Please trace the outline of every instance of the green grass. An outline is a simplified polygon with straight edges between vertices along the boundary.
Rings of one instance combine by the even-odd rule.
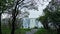
[[[20,28],[22,29],[17,29],[15,30],[15,34],[25,34],[27,32],[25,31],[30,31],[32,29],[24,29]],[[11,34],[11,29],[8,27],[2,26],[1,30],[2,28],[2,34]]]
[[[57,32],[52,30],[47,30],[43,28],[41,28],[34,34],[57,34]]]
[[[15,32],[15,34],[25,34],[27,32],[25,31],[30,31],[30,29],[16,29]]]
[[[2,34],[10,34],[11,30],[12,29],[6,28],[2,28]]]

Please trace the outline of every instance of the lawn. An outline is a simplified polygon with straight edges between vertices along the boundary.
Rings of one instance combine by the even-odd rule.
[[[22,29],[17,29],[15,30],[15,34],[25,34],[27,32],[25,31],[30,31],[32,29],[26,29],[20,28]],[[7,27],[2,26],[4,27],[0,28],[2,29],[2,34],[11,34],[11,29]]]

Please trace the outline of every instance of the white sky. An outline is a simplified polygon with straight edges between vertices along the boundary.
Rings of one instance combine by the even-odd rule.
[[[37,2],[38,8],[39,11],[33,10],[28,10],[30,14],[29,17],[30,18],[36,18],[42,15],[44,7],[45,9],[47,5],[48,5],[51,0],[49,0],[49,2],[48,2],[45,0],[47,2],[43,2],[42,0],[37,1],[39,0],[34,0]],[[42,4],[44,5],[41,5]]]

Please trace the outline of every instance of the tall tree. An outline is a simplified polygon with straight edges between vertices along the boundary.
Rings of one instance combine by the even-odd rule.
[[[20,12],[22,8],[26,7],[25,8],[28,8],[28,9],[34,9],[37,10],[38,8],[37,8],[34,6],[34,3],[32,3],[32,1],[30,1],[26,3],[23,2],[24,0],[18,0],[15,2],[15,5],[14,5],[15,6],[12,12],[12,31],[11,31],[11,34],[14,34],[14,31],[15,31],[15,21],[16,21],[16,18],[18,14],[18,11],[17,10],[19,9],[20,6]],[[31,2],[31,3],[30,2]],[[18,7],[17,7],[18,6]],[[33,6],[33,7],[32,7]]]
[[[9,6],[11,4],[11,0],[0,0],[0,34],[2,34],[1,27],[1,16],[4,11],[5,13],[5,11]],[[9,4],[9,5],[8,6],[8,4]]]
[[[45,15],[44,15],[45,17],[44,18],[46,19],[45,17],[47,17],[48,19],[47,21],[48,21],[48,23],[50,22],[53,23],[53,25],[55,25],[57,27],[57,34],[60,34],[60,0],[52,0],[50,3],[47,7],[46,9],[44,9],[44,13]],[[46,12],[50,12],[47,15]],[[41,20],[42,20],[43,17],[42,18],[40,16]],[[48,15],[48,16],[45,16]],[[43,20],[45,20],[43,19]],[[47,25],[49,25],[47,24]],[[42,21],[43,22],[43,21]],[[45,23],[46,24],[46,23]],[[43,24],[44,25],[44,24]],[[57,27],[58,26],[58,27]]]
[[[49,22],[48,20],[49,18],[50,13],[49,15],[50,12],[45,12],[45,15],[38,18],[39,22],[40,20],[41,22],[42,23],[44,28],[48,30],[49,28],[48,24]],[[47,11],[47,10],[46,9],[46,11]]]
[[[21,0],[17,0],[15,6],[14,10],[12,12],[12,29],[11,34],[14,34],[15,29],[15,25],[16,17],[18,13],[17,8],[17,4],[18,6],[19,1],[23,2],[24,0],[21,1]]]

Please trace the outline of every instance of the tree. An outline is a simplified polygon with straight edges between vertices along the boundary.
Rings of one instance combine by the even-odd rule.
[[[41,21],[44,27],[44,28],[48,30],[49,29],[48,22],[49,24],[48,18],[49,20],[49,16],[50,14],[49,13],[51,12],[45,12],[45,15],[38,18],[39,21]]]
[[[48,7],[48,9],[50,13],[49,20],[50,18],[50,20],[53,24],[54,25],[58,28],[57,29],[57,34],[60,34],[60,24],[59,26],[60,22],[59,24],[60,20],[60,0],[52,0]],[[59,27],[57,27],[57,26],[58,26]]]
[[[40,20],[45,23],[45,26],[47,22],[49,23],[50,22],[53,23],[54,26],[56,26],[57,29],[57,34],[60,34],[60,0],[52,0],[49,5],[47,6],[47,8],[44,9],[44,13],[45,15],[43,17],[42,16],[39,18]],[[45,23],[44,21],[45,21],[45,19],[47,19],[47,22]],[[46,27],[48,26],[48,23]],[[59,26],[57,27],[57,26]],[[47,14],[46,14],[47,13]],[[46,16],[47,15],[47,16]],[[44,24],[43,24],[44,25]]]
[[[18,11],[17,11],[19,8],[20,6],[21,9],[25,7],[25,8],[32,9],[33,9],[38,10],[36,9],[35,9],[34,4],[34,3],[29,4],[27,3],[29,5],[25,5],[27,4],[22,2],[25,0],[17,0],[15,4],[15,6],[12,12],[12,29],[11,34],[14,34],[15,28],[15,24],[16,18],[18,14]],[[22,4],[21,5],[21,3],[22,3]],[[18,6],[18,7],[17,8],[17,6]],[[32,6],[33,6],[33,7],[32,8]],[[20,9],[20,11],[21,11],[21,10]]]
[[[24,3],[23,1],[25,0],[0,0],[0,5],[1,3],[0,8],[0,12],[1,12],[0,16],[1,18],[1,14],[6,11],[3,10],[5,10],[9,11],[5,13],[10,13],[11,11],[12,17],[12,29],[11,34],[14,34],[15,29],[15,25],[16,17],[17,16],[19,12],[17,11],[20,10],[20,13],[22,8],[33,9],[38,10],[37,6],[36,8],[34,1],[33,3],[34,0]],[[1,20],[0,18],[0,22],[1,24]],[[19,8],[20,8],[21,9],[19,9]]]
[[[18,13],[17,8],[18,2],[21,0],[17,0],[15,6],[14,10],[12,12],[12,29],[11,34],[14,34],[15,28],[15,23],[16,17]],[[20,1],[23,2],[25,0]]]
[[[6,0],[0,0],[0,32],[2,34],[2,31],[1,31],[1,16],[3,12],[5,12],[6,9],[9,7],[10,4],[11,4],[11,0],[8,0],[6,1]],[[9,1],[7,2],[7,1]],[[9,4],[9,5],[8,4]]]

